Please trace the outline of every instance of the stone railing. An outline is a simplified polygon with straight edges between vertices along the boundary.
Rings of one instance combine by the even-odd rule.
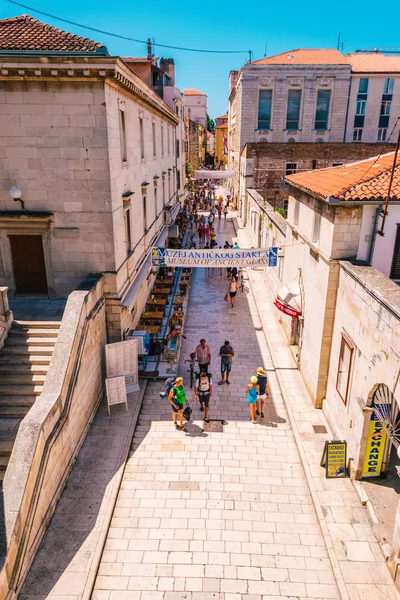
[[[9,308],[8,299],[8,287],[0,287],[0,350],[4,345],[4,343],[13,320],[13,314]]]
[[[105,306],[103,295],[103,278],[96,277],[85,281],[83,285],[69,296],[42,393],[21,423],[4,480],[4,509],[7,544],[7,553],[0,575],[0,599],[12,600],[17,597],[62,491],[103,395],[104,349],[106,342],[106,329]]]

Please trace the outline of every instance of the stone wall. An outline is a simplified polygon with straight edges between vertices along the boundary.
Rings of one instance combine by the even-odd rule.
[[[0,287],[0,349],[4,346],[5,340],[12,323],[13,319],[13,312],[9,309],[7,289],[6,287]]]
[[[339,280],[327,392],[323,408],[333,432],[348,442],[348,455],[353,458],[357,478],[361,477],[364,459],[366,435],[370,412],[367,407],[371,405],[372,393],[377,384],[385,384],[394,395],[397,402],[400,403],[400,395],[397,383],[400,352],[400,288],[394,283],[374,268],[367,266],[356,266],[348,262],[340,262]],[[336,390],[340,348],[343,333],[354,346],[350,376],[347,403],[346,405]]]
[[[0,574],[0,597],[13,600],[18,593],[42,538],[103,394],[104,368],[104,349],[106,342],[106,322],[102,278],[89,280],[79,289],[69,296],[48,372],[42,393],[21,423],[4,480],[4,505],[7,536],[7,557]]]
[[[52,257],[47,266],[52,272],[48,279],[54,282],[53,293],[57,296],[65,296],[81,282],[89,272],[99,272],[115,269],[111,220],[110,178],[108,158],[104,83],[93,81],[12,81],[3,81],[0,96],[0,154],[1,158],[0,183],[0,210],[16,210],[20,206],[8,196],[7,189],[16,184],[21,190],[26,210],[53,211],[54,216],[51,228],[49,253]],[[6,281],[0,267],[0,285],[8,285],[11,295],[14,291],[12,281]],[[2,253],[8,250],[2,243]]]
[[[241,193],[245,194],[244,190],[249,187],[255,189],[267,200],[277,206],[284,207],[288,198],[288,186],[282,179],[287,173],[287,163],[296,163],[298,172],[319,169],[333,166],[338,163],[345,163],[364,159],[378,154],[380,150],[376,144],[360,143],[356,144],[342,143],[262,143],[248,143],[243,150],[241,157]],[[388,151],[395,147],[388,144]]]

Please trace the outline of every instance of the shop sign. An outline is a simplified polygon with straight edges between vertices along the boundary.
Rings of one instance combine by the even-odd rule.
[[[278,309],[279,310],[285,314],[291,316],[292,318],[296,318],[300,316],[301,312],[301,311],[296,310],[289,306],[276,299],[274,302],[274,304]]]
[[[257,249],[242,249],[238,248],[228,249],[172,249],[161,247],[152,247],[152,265],[157,266],[190,267],[242,267],[259,265],[276,267],[277,262],[278,248],[274,247]]]
[[[371,415],[367,440],[364,464],[362,478],[377,477],[382,473],[381,472],[387,436],[386,432],[382,423],[378,419],[377,414],[373,413]]]
[[[342,478],[347,476],[346,468],[347,454],[347,442],[342,440],[331,440],[325,442],[324,450],[321,462],[321,466],[325,466],[326,472],[326,478]]]

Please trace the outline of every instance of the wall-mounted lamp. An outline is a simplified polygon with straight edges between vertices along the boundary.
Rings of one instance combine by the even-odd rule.
[[[22,193],[20,189],[18,187],[14,186],[8,192],[11,198],[15,201],[19,201],[21,204],[22,209],[25,209],[24,201],[21,199]]]

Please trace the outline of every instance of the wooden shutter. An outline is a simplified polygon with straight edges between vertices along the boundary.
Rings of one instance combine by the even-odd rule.
[[[400,225],[397,223],[397,230],[395,243],[393,256],[391,270],[390,279],[396,279],[400,280]]]

